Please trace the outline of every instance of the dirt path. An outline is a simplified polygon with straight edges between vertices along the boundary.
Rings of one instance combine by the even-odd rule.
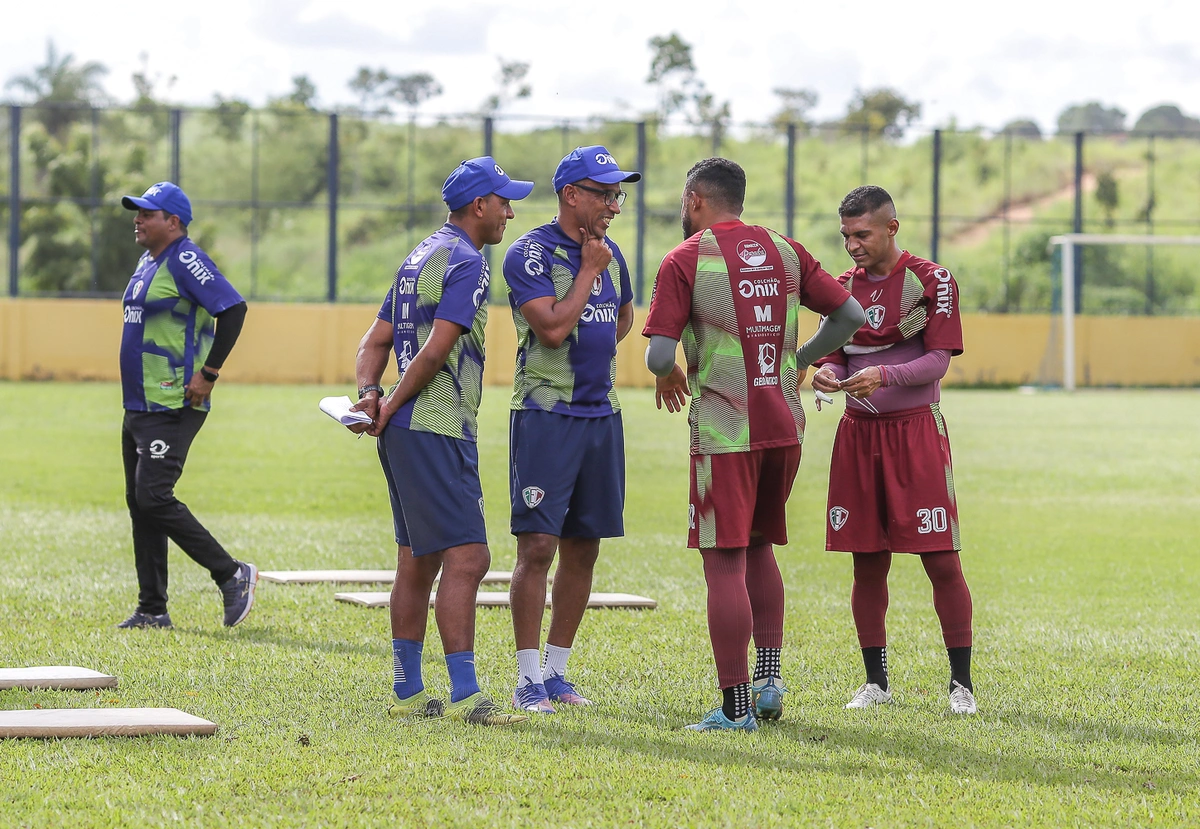
[[[992,232],[1002,227],[1005,219],[1002,207],[991,215],[967,224],[960,230],[945,237],[948,242],[969,247],[985,242]],[[1030,222],[1038,211],[1062,200],[1074,197],[1075,187],[1072,183],[1054,192],[1020,202],[1014,202],[1009,206],[1008,220],[1013,223]],[[1090,173],[1085,173],[1082,180],[1083,193],[1092,193],[1096,186],[1096,177]]]

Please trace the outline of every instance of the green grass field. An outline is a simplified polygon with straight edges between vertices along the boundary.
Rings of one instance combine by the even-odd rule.
[[[236,630],[221,628],[219,596],[204,571],[172,550],[172,631],[118,631],[112,626],[134,608],[136,591],[119,456],[120,390],[115,384],[4,384],[0,396],[0,665],[77,664],[113,673],[122,681],[116,692],[0,692],[0,708],[174,706],[219,723],[215,737],[0,742],[0,824],[7,826],[838,826],[1183,826],[1200,824],[1200,729],[1195,684],[1200,652],[1200,566],[1195,551],[1200,512],[1200,392],[1090,392],[1081,394],[950,391],[942,403],[954,442],[966,572],[975,599],[977,717],[953,718],[947,710],[945,656],[925,577],[917,561],[903,558],[893,566],[889,649],[898,704],[885,710],[844,711],[862,671],[849,610],[850,560],[822,550],[824,491],[836,411],[810,412],[804,464],[791,503],[791,544],[778,552],[789,596],[783,670],[790,687],[784,720],[750,735],[684,733],[678,729],[720,701],[706,633],[704,585],[697,555],[685,549],[686,431],[683,418],[656,411],[648,393],[625,391],[628,474],[627,538],[604,543],[595,589],[642,593],[660,601],[655,611],[588,611],[572,661],[572,677],[598,705],[505,730],[440,721],[408,724],[386,718],[391,665],[387,612],[334,603],[331,586],[260,585],[255,612]],[[218,389],[215,410],[194,451],[178,493],[234,554],[266,568],[391,567],[395,558],[384,486],[370,438],[356,441],[317,411],[318,398],[344,388],[227,386]],[[507,526],[505,393],[486,389],[480,451],[494,567],[511,566],[515,550]],[[509,697],[515,672],[509,612],[481,610],[476,647],[482,686],[500,701]],[[430,630],[425,681],[436,690],[447,684],[440,643]]]

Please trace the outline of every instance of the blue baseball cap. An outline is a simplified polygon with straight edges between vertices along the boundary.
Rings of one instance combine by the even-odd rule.
[[[177,215],[183,225],[190,225],[192,218],[192,210],[190,201],[182,189],[168,180],[151,185],[141,197],[129,196],[123,196],[121,202],[126,209],[133,210],[139,209],[164,210],[170,215]]]
[[[510,200],[521,200],[530,194],[534,186],[533,182],[511,179],[490,155],[463,161],[449,176],[442,187],[442,198],[451,211],[457,210],[471,203],[475,198],[484,197],[493,193]]]
[[[566,185],[587,179],[606,184],[612,184],[624,182],[635,182],[641,179],[641,173],[620,170],[615,159],[604,146],[595,145],[575,149],[561,160],[554,174],[553,187],[556,194]]]

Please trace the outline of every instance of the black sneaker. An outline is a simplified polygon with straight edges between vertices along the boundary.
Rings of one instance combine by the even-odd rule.
[[[155,615],[136,610],[130,617],[115,626],[122,629],[145,628],[159,628],[168,629],[173,627],[169,614],[165,612],[160,615]]]
[[[233,577],[219,586],[224,601],[224,625],[228,627],[236,626],[248,616],[253,605],[258,572],[258,568],[253,564],[238,562],[239,568]]]

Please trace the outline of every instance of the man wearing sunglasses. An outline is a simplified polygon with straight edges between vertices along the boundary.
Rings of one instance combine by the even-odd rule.
[[[614,388],[617,343],[630,331],[634,319],[629,268],[617,245],[606,237],[610,224],[620,212],[626,195],[620,185],[641,179],[641,173],[623,171],[604,146],[579,147],[562,159],[552,181],[559,201],[556,219],[521,236],[505,255],[504,270],[518,341],[510,431],[512,531],[517,537],[517,560],[510,588],[518,667],[514,706],[525,712],[554,713],[554,704],[591,705],[566,678],[566,663],[588,599],[601,538],[622,536],[625,481],[623,434],[619,403]],[[539,660],[540,633],[547,588],[547,575],[556,552],[561,553],[553,584],[551,620],[544,659]]]

